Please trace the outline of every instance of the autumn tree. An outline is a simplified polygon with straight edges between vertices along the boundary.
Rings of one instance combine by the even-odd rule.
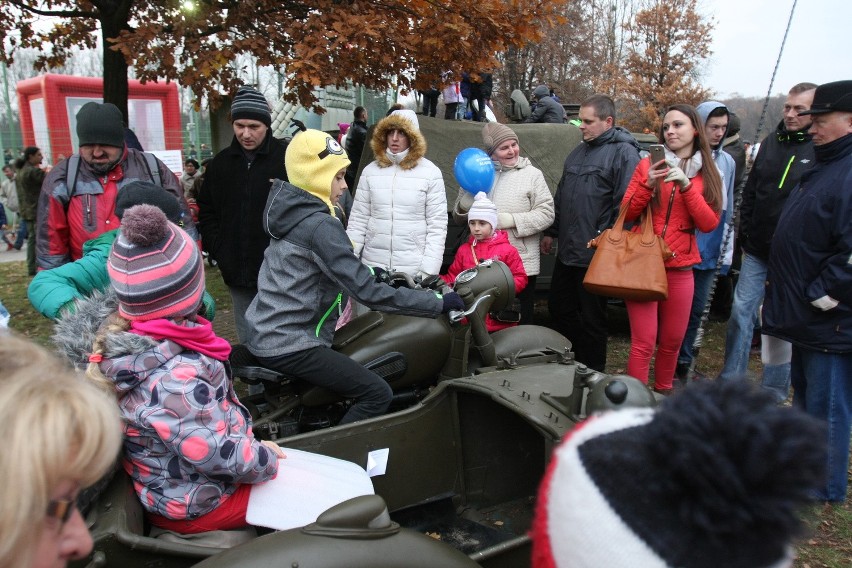
[[[667,106],[677,103],[697,104],[709,97],[710,92],[699,84],[700,65],[711,53],[710,47],[713,23],[697,12],[698,0],[644,0],[634,20],[625,25],[626,56],[622,64],[606,67],[595,83],[595,90],[612,94],[619,104],[619,122],[631,130],[640,130],[646,127],[654,131],[659,127],[662,114]]]
[[[508,97],[512,90],[519,89],[529,94],[536,85],[544,83],[554,89],[563,102],[580,102],[594,93],[594,84],[603,68],[619,64],[623,59],[624,44],[622,26],[632,19],[635,12],[634,0],[574,0],[562,7],[561,12],[565,22],[542,31],[542,37],[517,48],[511,48],[498,55],[502,65],[497,75],[499,88],[495,90],[495,99],[500,103],[508,102]]]
[[[496,63],[495,52],[541,38],[542,31],[561,22],[560,8],[570,0],[529,0],[525,2],[491,0],[195,0],[5,0],[0,8],[0,38],[8,48],[0,56],[8,62],[19,46],[45,49],[37,64],[42,70],[63,63],[72,46],[96,46],[96,32],[101,34],[104,53],[104,100],[117,104],[126,115],[128,69],[132,68],[138,80],[173,80],[193,91],[197,103],[206,99],[214,108],[222,94],[232,92],[241,81],[240,57],[249,53],[257,64],[283,71],[287,100],[307,105],[316,103],[314,87],[359,84],[377,90],[414,86],[415,69],[418,83],[439,82],[441,70],[492,68]],[[57,22],[45,32],[33,26],[35,17],[54,16]]]

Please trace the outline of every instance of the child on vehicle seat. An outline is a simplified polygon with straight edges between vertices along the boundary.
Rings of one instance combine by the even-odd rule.
[[[197,245],[187,233],[168,220],[162,209],[146,204],[127,209],[108,258],[107,270],[111,284],[106,295],[99,293],[81,300],[60,320],[55,337],[58,346],[79,365],[88,362],[87,377],[104,390],[116,396],[124,426],[123,464],[152,526],[187,534],[245,527],[250,487],[274,478],[284,454],[274,442],[260,442],[253,436],[249,411],[238,400],[225,363],[232,349],[226,340],[216,336],[209,321],[197,315],[204,290],[203,260]]]
[[[502,230],[496,230],[498,214],[497,209],[484,192],[478,192],[475,197],[474,202],[467,215],[471,235],[467,243],[461,246],[457,251],[453,262],[442,279],[451,285],[460,272],[476,266],[483,261],[489,259],[502,261],[508,266],[513,275],[516,297],[526,287],[528,279],[518,251],[509,241],[507,233]],[[518,322],[501,321],[496,314],[488,314],[486,318],[487,331],[492,332],[516,325]]]
[[[246,319],[252,324],[246,346],[264,366],[280,371],[290,377],[332,390],[343,399],[355,399],[339,423],[345,424],[383,414],[390,405],[393,392],[385,379],[332,347],[335,324],[342,309],[341,303],[345,294],[372,309],[400,314],[434,318],[442,313],[465,308],[462,299],[454,291],[443,296],[430,290],[398,289],[377,281],[374,273],[355,256],[352,243],[335,212],[335,205],[346,190],[345,173],[350,162],[344,150],[332,136],[318,130],[305,129],[295,134],[286,151],[285,161],[289,182],[274,180],[263,215],[264,228],[271,238],[258,278],[258,293],[247,310]]]

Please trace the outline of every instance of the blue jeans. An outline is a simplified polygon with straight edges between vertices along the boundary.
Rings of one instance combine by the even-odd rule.
[[[16,240],[13,246],[18,250],[21,249],[25,241],[28,237],[28,233],[27,222],[24,218],[20,218],[19,223],[19,228],[17,233]]]
[[[820,500],[840,502],[845,501],[847,490],[850,443],[852,432],[852,353],[840,354],[825,353],[802,348],[794,345],[792,349],[791,372],[791,379],[794,392],[793,404],[815,417],[827,422],[827,480],[825,490],[817,493],[816,498]]]
[[[766,335],[761,335],[761,359],[763,366],[763,371],[761,387],[771,392],[779,403],[786,401],[789,395],[791,381],[790,376],[791,344],[781,339]]]
[[[678,356],[678,365],[683,364],[690,366],[695,356],[693,349],[702,315],[706,307],[715,277],[716,273],[715,269],[703,270],[693,269],[694,283],[694,292],[687,329]]]
[[[755,320],[760,306],[764,297],[767,266],[763,261],[752,255],[744,253],[740,272],[734,292],[733,302],[726,333],[725,356],[724,366],[719,376],[720,380],[731,380],[743,378],[747,371]]]

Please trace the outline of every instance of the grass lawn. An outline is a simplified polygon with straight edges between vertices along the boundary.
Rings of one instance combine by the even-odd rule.
[[[800,568],[847,568],[852,566],[852,497],[845,504],[837,506],[814,506],[805,516],[809,529],[808,533],[797,548],[798,558],[793,566]],[[0,263],[0,299],[10,312],[11,318],[10,327],[18,333],[49,347],[52,323],[33,310],[27,299],[26,290],[29,280],[24,261]],[[612,305],[609,312],[611,337],[609,344],[607,372],[624,373],[629,350],[629,332],[626,309]],[[207,288],[218,304],[213,327],[219,335],[232,342],[236,341],[230,298],[217,269],[207,267]],[[710,322],[706,328],[704,344],[697,359],[697,369],[713,378],[721,369],[724,353],[725,323]],[[546,303],[542,301],[537,307],[537,323],[547,324]],[[750,371],[757,377],[760,373],[760,357],[754,354],[750,362]]]

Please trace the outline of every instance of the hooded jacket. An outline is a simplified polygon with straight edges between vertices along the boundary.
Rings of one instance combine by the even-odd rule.
[[[613,224],[617,216],[622,197],[640,159],[638,144],[631,134],[620,127],[613,127],[591,141],[579,144],[566,158],[563,173],[555,195],[555,221],[545,234],[558,238],[558,260],[566,266],[588,267],[595,250],[587,248],[587,243]]]
[[[488,259],[503,261],[509,268],[512,273],[516,297],[524,290],[528,282],[528,278],[517,250],[510,244],[505,231],[498,230],[488,239],[479,242],[472,234],[466,244],[458,248],[453,262],[448,269],[447,274],[442,275],[442,279],[449,284],[453,284],[458,274],[467,269],[475,267],[481,262]],[[489,313],[486,317],[486,327],[489,333],[515,325],[496,321]]]
[[[277,179],[271,191],[263,219],[264,227],[271,239],[258,280],[258,293],[247,312],[246,319],[254,323],[246,345],[254,355],[262,357],[277,357],[320,346],[331,347],[336,322],[341,312],[344,292],[374,310],[435,318],[442,312],[443,300],[431,291],[400,289],[376,282],[372,271],[359,261],[353,253],[351,243],[339,219],[332,216],[324,200],[286,182]]]
[[[257,279],[264,253],[269,241],[262,227],[261,218],[273,179],[287,179],[285,164],[285,143],[273,138],[271,128],[250,163],[235,136],[230,146],[217,154],[207,165],[197,200],[199,211],[199,224],[204,248],[217,263],[226,285],[253,288],[257,285]]]
[[[495,178],[489,197],[500,213],[510,214],[514,223],[512,227],[498,227],[506,231],[510,243],[517,249],[527,275],[534,276],[539,274],[541,261],[540,242],[542,232],[553,224],[554,216],[554,201],[541,170],[532,165],[531,161],[525,157],[519,157],[517,164],[512,167],[497,166]],[[467,211],[462,210],[460,202],[462,195],[461,191],[453,211],[454,218],[459,225],[467,225]]]
[[[212,511],[242,484],[260,483],[276,476],[278,466],[277,457],[253,437],[249,412],[238,400],[223,362],[184,348],[170,340],[158,340],[126,331],[115,331],[107,335],[102,361],[99,365],[103,374],[114,383],[124,427],[123,465],[145,510],[172,520],[194,519]],[[76,312],[63,318],[58,325],[54,339],[60,350],[79,368],[85,367],[99,327],[118,307],[114,292],[105,296],[99,293],[78,302]],[[199,325],[188,321],[187,327]]]
[[[563,107],[549,94],[549,90],[546,86],[540,85],[534,90],[533,94],[537,99],[530,116],[525,119],[523,123],[552,123],[561,124],[565,122],[566,113]]]
[[[113,243],[117,237],[119,229],[114,229],[84,243],[82,257],[76,261],[48,270],[39,271],[30,283],[27,292],[28,298],[35,309],[48,318],[59,319],[65,309],[74,309],[74,300],[90,295],[96,291],[104,292],[112,285],[107,270],[107,262]],[[215,300],[205,289],[199,314],[212,321],[215,315]]]
[[[714,270],[721,255],[723,259],[721,274],[727,274],[732,263],[734,239],[733,230],[733,214],[736,167],[733,157],[723,150],[726,134],[716,147],[710,148],[713,158],[723,183],[722,210],[720,221],[714,230],[708,233],[699,231],[695,234],[701,258],[701,262],[693,268],[701,270]],[[718,108],[727,108],[724,104],[714,101],[708,101],[697,105],[696,109],[703,123],[707,122],[709,114]]]
[[[781,121],[773,134],[762,141],[744,189],[739,225],[741,247],[748,253],[766,262],[770,254],[770,248],[778,221],[786,200],[805,172],[811,169],[814,163],[814,150],[811,137],[807,132],[809,127],[789,133]]]
[[[763,332],[780,338],[810,350],[833,353],[852,353],[852,264],[849,259],[852,248],[852,133],[815,149],[816,165],[802,175],[800,183],[790,194],[779,220],[768,263],[767,284],[763,314]],[[811,303],[827,296],[839,302],[832,309],[821,310]]]
[[[367,265],[414,275],[438,274],[442,265],[448,222],[446,196],[441,170],[425,157],[427,147],[425,139],[414,124],[403,116],[392,114],[379,122],[375,128],[370,144],[376,159],[364,168],[359,181],[347,227],[347,233],[352,241],[355,254]],[[410,148],[396,155],[386,152],[387,133],[395,129],[403,131],[409,138]]]

